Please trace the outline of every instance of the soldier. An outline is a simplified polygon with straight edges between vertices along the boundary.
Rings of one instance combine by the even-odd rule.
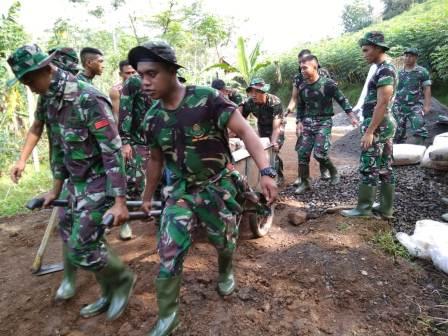
[[[103,53],[99,49],[88,47],[86,47],[81,50],[80,55],[82,65],[84,70],[77,75],[77,79],[81,80],[90,84],[93,84],[93,80],[95,76],[101,76],[104,68],[104,60]]]
[[[396,127],[396,123],[391,113],[398,78],[395,67],[388,61],[385,52],[390,49],[385,42],[383,33],[376,31],[368,32],[359,42],[367,63],[378,65],[376,71],[368,84],[368,89],[362,110],[364,119],[361,126],[361,149],[360,166],[361,182],[359,188],[357,208],[342,211],[342,215],[349,217],[363,217],[372,215],[372,208],[376,193],[378,181],[381,180],[380,197],[380,203],[373,209],[383,217],[391,218],[393,214],[393,202],[395,186],[395,180],[392,167],[393,141]]]
[[[137,75],[129,77],[124,83],[120,99],[119,114],[119,133],[122,140],[122,151],[126,164],[127,186],[127,197],[130,199],[141,199],[145,184],[145,172],[149,155],[149,149],[145,142],[145,134],[143,126],[143,121],[146,113],[151,106],[152,102],[151,98],[142,91],[142,83],[141,78]],[[119,236],[123,240],[127,240],[132,238],[132,229],[127,221],[121,227]]]
[[[274,95],[268,93],[270,85],[265,83],[263,79],[259,78],[255,78],[251,82],[249,86],[246,90],[248,94],[249,98],[239,106],[239,110],[245,119],[252,113],[257,119],[258,132],[260,137],[269,137],[270,141],[273,146],[274,156],[274,168],[276,169],[278,176],[278,184],[282,184],[284,179],[283,172],[283,162],[279,155],[280,150],[284,142],[284,136],[281,135],[281,128],[283,120],[283,109],[279,98]]]
[[[298,87],[298,98],[299,102],[297,110],[297,122],[296,120],[298,138],[296,148],[298,155],[299,173],[300,183],[295,191],[296,194],[301,194],[310,189],[309,174],[309,163],[312,151],[314,150],[314,156],[321,166],[321,171],[328,170],[330,174],[330,184],[334,185],[338,184],[340,179],[336,168],[329,158],[329,153],[331,142],[332,118],[334,114],[333,109],[333,100],[335,100],[347,114],[351,118],[352,125],[357,126],[357,120],[352,111],[352,107],[335,82],[327,77],[319,75],[317,58],[313,55],[307,55],[302,58],[301,65],[301,72],[305,79]]]
[[[429,113],[431,105],[431,80],[428,70],[421,66],[417,65],[418,51],[416,48],[407,48],[404,53],[404,68],[398,72],[398,83],[397,92],[393,108],[393,114],[397,123],[397,129],[394,140],[395,143],[404,143],[406,136],[406,124],[409,119],[411,128],[417,144],[423,144],[428,135],[428,131],[424,126],[424,115]]]
[[[293,85],[291,98],[289,103],[287,109],[285,117],[297,109],[298,97],[298,89],[300,85],[304,80],[304,76],[301,72],[301,61],[304,56],[312,54],[309,49],[304,49],[299,52],[298,57],[298,66],[299,70],[298,74],[294,76],[293,81]],[[328,170],[324,167],[320,165],[321,175],[321,179],[326,180],[330,179],[330,175]],[[322,77],[331,78],[329,73],[326,69],[321,67],[319,63],[318,68],[319,76]],[[300,183],[300,172],[298,172],[298,178],[294,181],[293,185],[297,187]]]
[[[36,145],[39,141],[43,132],[44,126],[46,123],[46,103],[44,97],[40,95],[34,115],[34,120],[27,134],[24,146],[23,147],[19,159],[12,168],[10,175],[13,182],[17,184],[21,177],[26,165],[26,163]],[[53,48],[48,51],[49,55],[54,53],[52,63],[58,67],[75,75],[79,72],[79,59],[74,49],[70,48]],[[8,83],[11,87],[18,79],[15,79]],[[47,134],[50,140],[49,126],[47,124]]]
[[[152,99],[158,99],[147,113],[145,119],[146,133],[151,152],[147,173],[147,182],[143,198],[143,210],[150,211],[150,201],[159,182],[164,162],[175,177],[175,183],[169,187],[167,202],[162,214],[158,237],[158,249],[160,257],[160,269],[156,282],[157,299],[159,310],[159,318],[149,335],[157,336],[169,335],[179,324],[179,295],[183,265],[183,261],[192,243],[191,231],[196,225],[198,220],[204,223],[211,243],[217,248],[219,269],[218,292],[222,295],[230,295],[235,289],[232,261],[238,234],[238,225],[234,216],[242,210],[236,198],[241,191],[243,179],[234,168],[228,142],[227,129],[234,131],[242,138],[261,171],[261,187],[268,201],[272,202],[276,197],[275,170],[270,167],[260,140],[238,111],[235,105],[222,97],[216,90],[206,87],[181,85],[176,76],[176,71],[180,66],[177,62],[174,51],[166,42],[156,41],[131,49],[128,59],[142,77],[144,91],[149,93]]]
[[[63,241],[64,266],[82,268],[94,273],[103,290],[99,300],[81,309],[81,316],[88,317],[107,311],[107,316],[110,320],[118,318],[125,309],[136,279],[134,275],[109,248],[103,236],[105,227],[100,223],[104,214],[112,214],[115,218],[114,225],[128,217],[125,199],[126,179],[124,173],[124,162],[120,151],[121,143],[113,118],[108,98],[91,86],[77,79],[71,74],[51,64],[54,54],[47,56],[36,44],[24,46],[18,49],[7,59],[17,79],[23,84],[29,86],[32,91],[42,96],[47,100],[46,119],[50,128],[51,140],[50,162],[54,180],[53,189],[44,195],[44,206],[49,206],[52,200],[57,199],[60,194],[64,180],[68,178],[69,204],[71,209],[66,212],[66,220],[60,222],[60,230]],[[57,293],[56,299],[68,299],[75,294],[74,279],[68,279],[65,275]],[[115,204],[106,212],[108,205],[115,198]]]
[[[109,92],[109,96],[111,100],[112,106],[112,110],[116,121],[118,124],[119,117],[120,97],[122,93],[123,87],[124,82],[130,77],[136,74],[136,72],[128,62],[127,60],[123,60],[119,62],[119,71],[120,81],[112,86]]]

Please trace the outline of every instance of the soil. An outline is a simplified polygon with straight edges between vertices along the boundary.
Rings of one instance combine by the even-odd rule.
[[[239,247],[235,257],[235,270],[238,288],[234,294],[224,299],[216,293],[217,263],[216,252],[206,241],[202,232],[195,233],[195,242],[185,262],[184,279],[181,294],[181,326],[173,335],[335,335],[339,336],[422,335],[447,335],[446,330],[435,324],[447,320],[446,305],[448,291],[446,275],[438,271],[429,263],[417,260],[408,260],[386,254],[372,242],[372,237],[380,231],[389,230],[396,224],[378,219],[346,219],[337,214],[325,214],[322,209],[336,205],[353,203],[355,195],[346,189],[356,184],[357,148],[358,141],[352,142],[342,130],[335,127],[332,156],[343,174],[341,188],[329,188],[328,184],[317,179],[319,174],[316,163],[312,163],[315,191],[304,197],[292,197],[291,187],[284,188],[277,206],[274,224],[268,236],[253,240],[248,227],[242,226]],[[111,244],[138,275],[137,285],[126,312],[117,321],[107,322],[104,315],[88,319],[79,318],[79,308],[96,299],[99,289],[92,275],[81,270],[77,274],[77,296],[63,304],[52,301],[63,273],[58,273],[38,277],[31,274],[30,267],[50,214],[48,209],[27,215],[0,219],[0,335],[10,336],[60,335],[75,336],[146,335],[157,316],[154,281],[158,268],[154,222],[133,222],[134,240],[123,242],[117,239],[118,229],[114,228],[108,238]],[[294,124],[291,119],[287,129],[287,140],[282,152],[285,164],[286,186],[297,177]],[[44,263],[60,262],[60,241],[55,233],[50,241]],[[304,224],[293,226],[288,222],[288,213],[299,209],[316,214]],[[440,189],[446,181],[440,179]],[[318,200],[326,194],[327,199]],[[407,168],[419,171],[418,167]]]

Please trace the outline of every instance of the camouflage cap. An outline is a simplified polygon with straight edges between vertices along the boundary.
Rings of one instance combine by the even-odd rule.
[[[261,78],[256,78],[252,79],[249,85],[246,89],[246,92],[253,88],[254,89],[262,91],[266,93],[270,90],[270,84],[266,84],[264,80]]]
[[[54,54],[54,59],[53,57],[52,63],[63,70],[70,72],[75,75],[82,69],[79,66],[79,60],[78,56],[76,52],[73,48],[65,47],[58,47],[49,50],[48,53],[50,54]]]
[[[367,45],[373,45],[378,46],[382,48],[386,51],[390,49],[390,48],[385,42],[384,35],[382,32],[378,31],[370,31],[372,32],[367,32],[364,36],[364,37],[359,40],[359,44],[361,47]]]
[[[178,62],[175,54],[175,50],[165,41],[158,40],[160,41],[151,41],[144,44],[136,47],[130,50],[128,54],[128,60],[131,65],[134,69],[137,69],[137,63],[142,60],[147,60],[169,64],[174,65],[178,69],[184,67],[176,63]]]
[[[7,82],[8,86],[13,85],[16,81],[21,79],[26,73],[34,71],[44,67],[48,65],[52,60],[55,54],[49,55],[42,51],[37,44],[28,44],[30,45],[25,45],[17,49],[9,56],[7,61],[11,68],[16,78]]]
[[[411,54],[417,56],[419,56],[419,52],[417,48],[412,47],[406,48],[402,55],[407,54]]]

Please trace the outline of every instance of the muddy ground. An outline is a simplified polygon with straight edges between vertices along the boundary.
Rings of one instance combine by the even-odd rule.
[[[216,253],[199,232],[186,260],[181,298],[181,326],[173,335],[335,335],[339,336],[446,335],[442,327],[435,328],[437,323],[448,317],[444,305],[447,301],[448,287],[446,276],[426,262],[396,258],[383,252],[371,239],[379,232],[390,230],[391,223],[377,219],[368,220],[346,219],[336,214],[322,215],[299,226],[288,224],[287,214],[304,206],[304,200],[282,197],[277,208],[274,226],[266,237],[253,240],[249,229],[243,226],[235,263],[238,291],[223,300],[215,290],[217,274]],[[48,209],[28,215],[0,219],[0,335],[11,336],[51,335],[90,336],[123,335],[146,335],[157,315],[154,281],[158,268],[154,224],[145,222],[133,222],[135,238],[127,242],[117,241],[118,230],[114,228],[109,239],[122,257],[139,276],[136,288],[127,310],[119,320],[112,322],[106,321],[104,315],[85,320],[79,317],[78,312],[81,307],[95,299],[99,291],[92,275],[82,271],[78,272],[76,297],[65,303],[54,304],[53,298],[61,277],[61,273],[38,277],[31,275],[30,267],[50,214]],[[291,183],[296,177],[295,133],[290,119],[287,135],[287,141],[282,153],[285,162],[287,183]],[[357,164],[357,156],[336,146],[344,132],[335,130],[334,138],[337,152],[331,153],[341,171],[353,169]],[[47,264],[60,261],[60,243],[56,235],[51,240],[45,260]],[[317,166],[313,162],[312,176],[318,176]]]

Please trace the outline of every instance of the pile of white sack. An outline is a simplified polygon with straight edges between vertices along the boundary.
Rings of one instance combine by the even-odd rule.
[[[397,233],[396,236],[397,240],[407,249],[410,255],[424,259],[431,260],[436,267],[446,273],[448,273],[448,223],[440,222],[432,220],[422,220],[417,221],[413,236],[402,232]]]
[[[419,164],[425,168],[432,168],[432,169],[448,171],[448,132],[437,135],[434,139],[432,145],[427,148],[425,146],[408,144],[394,144],[394,159],[393,164],[397,166]]]

